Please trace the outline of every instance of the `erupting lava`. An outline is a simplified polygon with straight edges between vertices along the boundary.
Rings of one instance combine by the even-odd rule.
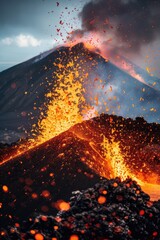
[[[90,67],[97,65],[96,61],[90,57],[90,54],[84,56],[84,52],[72,52],[72,48],[69,47],[69,49],[67,57],[64,51],[59,50],[59,56],[53,64],[56,68],[55,76],[53,80],[55,82],[54,87],[51,91],[46,94],[46,101],[44,104],[47,110],[41,109],[41,114],[38,121],[38,125],[34,124],[31,131],[33,137],[23,144],[23,143],[15,149],[12,153],[7,155],[0,164],[2,164],[17,156],[18,156],[31,149],[45,142],[63,132],[67,130],[72,126],[83,121],[84,119],[98,115],[94,110],[93,114],[93,107],[86,104],[84,95],[85,91],[84,85],[88,78]]]
[[[59,62],[58,66],[60,71],[56,73],[57,78],[57,82],[56,91],[51,92],[46,95],[50,100],[47,109],[46,117],[43,117],[38,123],[38,129],[39,135],[37,139],[38,143],[42,143],[67,130],[72,126],[82,121],[83,120],[82,116],[80,112],[80,105],[85,106],[85,100],[83,96],[84,89],[82,84],[85,78],[80,77],[79,70],[80,72],[80,65],[75,61],[71,61],[65,66]]]
[[[112,172],[114,176],[112,177],[119,177],[123,180],[130,176],[132,178],[138,182],[138,179],[132,174],[130,172],[126,166],[124,161],[124,157],[121,152],[120,145],[119,147],[119,142],[116,142],[114,139],[114,138],[109,141],[104,135],[103,137],[103,141],[102,145],[104,152],[105,159],[109,160],[111,166]]]

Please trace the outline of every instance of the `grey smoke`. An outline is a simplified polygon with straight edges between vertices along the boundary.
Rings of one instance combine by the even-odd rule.
[[[82,21],[82,31],[78,30],[74,33],[83,34],[93,32],[97,32],[107,38],[107,34],[113,35],[114,41],[114,47],[120,48],[122,50],[126,50],[133,52],[138,52],[141,48],[141,47],[154,41],[160,33],[160,23],[159,19],[160,9],[160,0],[92,0],[84,6],[80,14],[80,17]]]

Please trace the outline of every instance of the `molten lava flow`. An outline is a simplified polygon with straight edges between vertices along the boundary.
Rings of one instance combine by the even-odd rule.
[[[115,54],[112,50],[110,52],[108,49],[108,51],[102,46],[104,45],[100,45],[99,47],[100,51],[100,54],[104,57],[102,58],[108,59],[108,57],[110,61],[119,68],[126,72],[127,73],[131,76],[139,81],[144,84],[148,86],[152,87],[151,85],[147,84],[147,83],[143,77],[142,76],[142,75],[137,72],[135,67],[129,62],[126,61],[128,60],[124,60],[126,59],[120,56]]]
[[[146,85],[148,85],[142,76],[136,72],[135,68],[131,65],[133,64],[128,63],[123,59],[121,59],[118,55],[117,59],[116,56],[113,60],[113,63],[118,67],[125,71],[126,72],[131,76],[141,82]]]

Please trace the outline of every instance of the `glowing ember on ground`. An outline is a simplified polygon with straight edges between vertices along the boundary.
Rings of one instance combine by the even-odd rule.
[[[79,240],[79,237],[76,235],[72,235],[69,240]]]
[[[69,203],[62,200],[59,200],[56,204],[57,208],[62,211],[68,211],[70,208],[70,204]]]
[[[43,240],[44,238],[42,234],[38,233],[35,235],[35,240]]]
[[[106,197],[102,196],[101,195],[98,199],[98,203],[100,204],[104,204],[106,201]]]
[[[2,188],[4,192],[8,192],[8,188],[5,184]]]

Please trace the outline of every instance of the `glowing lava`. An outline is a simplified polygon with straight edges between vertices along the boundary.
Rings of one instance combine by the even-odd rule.
[[[120,145],[119,147],[119,142],[116,142],[113,137],[110,141],[104,136],[103,137],[102,147],[103,149],[105,158],[109,163],[110,161],[110,166],[112,170],[113,178],[115,177],[119,177],[123,180],[125,180],[129,176],[137,181],[139,179],[135,179],[135,176],[130,173],[126,166],[124,161],[124,157],[122,153],[121,152]]]

